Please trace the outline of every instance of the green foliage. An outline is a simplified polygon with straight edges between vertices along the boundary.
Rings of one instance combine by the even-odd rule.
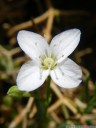
[[[6,58],[5,58],[1,56],[0,57],[0,69],[2,70],[6,70],[7,68],[7,62]]]
[[[75,128],[76,125],[79,125],[79,122],[77,121],[68,120],[68,121],[63,122],[56,127],[59,128]]]
[[[86,109],[85,109],[84,113],[88,113],[92,111],[91,110],[95,107],[96,107],[96,97],[93,97],[89,102]]]
[[[3,104],[9,107],[11,107],[13,102],[12,97],[11,97],[7,95],[3,97]]]
[[[91,112],[94,107],[96,107],[96,82],[95,84],[95,88],[93,98],[92,96],[91,100],[89,100],[87,107],[84,111],[84,113],[87,113]]]
[[[88,82],[90,78],[90,73],[88,72],[84,77],[83,82],[84,86],[84,90],[83,94],[84,92],[83,96],[83,100],[87,101],[88,102],[90,97],[90,95],[89,97],[90,91],[88,86]]]
[[[66,123],[61,123],[63,124],[61,124],[56,128],[66,128]]]

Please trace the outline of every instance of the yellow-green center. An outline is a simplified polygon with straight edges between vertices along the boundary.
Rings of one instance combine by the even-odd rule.
[[[47,58],[42,59],[41,67],[44,69],[51,69],[51,70],[55,68],[56,66],[56,62],[54,58],[50,57],[45,57]]]

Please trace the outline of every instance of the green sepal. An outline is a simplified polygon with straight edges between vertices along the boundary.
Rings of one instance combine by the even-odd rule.
[[[20,91],[17,86],[14,86],[10,87],[7,93],[8,95],[13,97],[16,98],[26,97],[30,97],[32,95],[28,92]]]
[[[28,92],[23,92],[23,97],[31,97],[31,94]]]

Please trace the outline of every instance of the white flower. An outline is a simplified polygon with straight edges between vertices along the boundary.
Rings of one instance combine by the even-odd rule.
[[[76,29],[70,29],[72,30],[68,30],[59,34],[53,38],[50,45],[48,45],[48,44],[44,38],[38,34],[31,32],[23,30],[18,33],[17,38],[19,44],[21,48],[21,49],[33,60],[29,61],[22,66],[18,74],[16,82],[19,89],[23,91],[31,91],[36,89],[40,87],[44,82],[48,76],[49,75],[50,75],[53,81],[59,86],[65,88],[73,88],[79,85],[81,81],[82,73],[82,72],[79,66],[74,62],[71,59],[67,58],[74,50],[77,46],[80,40],[80,36],[81,34],[80,30]]]

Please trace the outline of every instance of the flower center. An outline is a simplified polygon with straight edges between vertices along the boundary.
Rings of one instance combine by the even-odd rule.
[[[42,59],[41,66],[43,69],[51,69],[51,70],[55,68],[57,64],[56,65],[56,61],[54,57],[46,57]]]

